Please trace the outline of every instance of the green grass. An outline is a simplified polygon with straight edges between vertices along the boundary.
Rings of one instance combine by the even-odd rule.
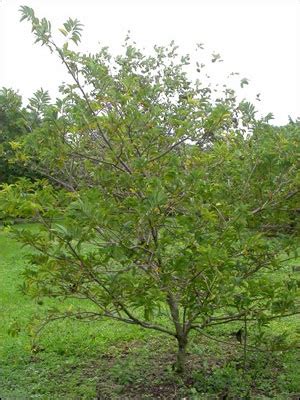
[[[43,315],[54,302],[49,301],[40,306],[32,300],[23,296],[17,285],[22,282],[21,272],[26,262],[26,251],[3,231],[0,235],[0,247],[1,251],[0,266],[0,357],[1,361],[0,372],[0,399],[18,399],[81,398],[92,399],[96,393],[97,374],[93,376],[83,373],[89,362],[100,359],[108,350],[113,353],[114,347],[122,343],[145,338],[152,334],[134,326],[124,326],[115,322],[107,321],[89,324],[76,321],[70,321],[66,320],[53,323],[43,331],[39,344],[41,350],[35,354],[30,335],[30,329],[35,323],[37,317]],[[8,331],[14,331],[20,329],[18,336],[12,336]]]
[[[24,297],[17,286],[22,282],[21,273],[26,263],[26,255],[28,251],[12,240],[6,232],[0,232],[0,400],[55,399],[89,399],[120,399],[181,399],[185,397],[189,399],[218,399],[222,395],[232,399],[247,398],[245,393],[250,393],[248,398],[259,399],[275,398],[284,400],[300,393],[299,356],[295,350],[284,352],[269,353],[249,352],[247,374],[240,369],[242,349],[230,334],[235,326],[228,326],[208,333],[218,339],[232,344],[214,341],[194,335],[190,343],[187,373],[182,377],[176,376],[171,368],[174,357],[175,344],[164,336],[134,326],[108,321],[87,324],[79,321],[62,320],[47,326],[40,337],[37,347],[33,345],[30,333],[36,322],[38,316],[45,314],[48,308],[55,304],[54,300],[45,301],[41,306],[31,299]],[[294,333],[298,318],[294,317],[286,321],[278,321],[273,323],[270,329],[270,340],[285,331],[287,333]]]

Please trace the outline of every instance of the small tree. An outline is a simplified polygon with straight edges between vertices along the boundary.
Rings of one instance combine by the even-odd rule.
[[[273,318],[297,312],[296,304],[297,284],[293,277],[276,275],[290,256],[292,237],[271,238],[269,225],[278,224],[299,201],[299,170],[296,163],[299,152],[299,135],[293,134],[288,140],[283,130],[275,130],[263,121],[255,121],[253,107],[246,102],[236,103],[235,93],[225,87],[222,98],[213,98],[214,92],[210,87],[189,80],[183,68],[190,62],[188,57],[178,58],[175,44],[165,48],[155,47],[155,54],[147,57],[127,41],[125,45],[125,55],[112,58],[105,48],[95,55],[83,55],[70,50],[70,41],[79,42],[81,26],[78,21],[68,20],[61,31],[68,39],[60,49],[52,39],[50,23],[44,19],[39,20],[30,8],[22,6],[22,19],[30,19],[36,40],[56,52],[75,82],[61,87],[62,98],[46,108],[42,124],[22,144],[28,165],[37,167],[48,179],[31,183],[25,180],[2,188],[1,197],[2,212],[18,215],[35,215],[41,223],[40,231],[20,230],[16,233],[20,239],[37,250],[31,257],[31,264],[26,268],[24,290],[38,298],[42,296],[83,299],[82,307],[66,312],[60,316],[96,319],[109,318],[162,332],[175,338],[178,344],[176,371],[183,371],[189,334],[193,329],[201,332],[209,327],[236,321],[266,323]]]

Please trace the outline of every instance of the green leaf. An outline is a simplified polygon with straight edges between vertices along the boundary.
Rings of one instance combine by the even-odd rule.
[[[242,89],[244,86],[249,84],[249,79],[245,78],[244,78],[240,81],[240,85]]]

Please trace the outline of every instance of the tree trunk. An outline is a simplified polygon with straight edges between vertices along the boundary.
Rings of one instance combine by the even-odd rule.
[[[181,323],[180,320],[180,314],[179,310],[178,301],[174,295],[170,291],[167,297],[167,301],[169,305],[170,311],[172,318],[176,331],[176,337],[178,344],[177,358],[174,366],[174,370],[178,373],[184,372],[185,367],[186,351],[188,334],[190,330],[190,322],[188,321]],[[183,317],[184,321],[186,319]]]
[[[185,336],[177,338],[178,344],[178,348],[176,361],[174,367],[175,371],[178,373],[183,373],[185,369],[186,352],[187,342],[187,337],[185,334]]]

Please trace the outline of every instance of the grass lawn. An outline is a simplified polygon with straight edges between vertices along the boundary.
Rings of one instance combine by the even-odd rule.
[[[228,399],[298,399],[300,395],[300,375],[299,350],[292,349],[284,352],[266,352],[250,351],[247,359],[248,367],[246,374],[241,369],[242,347],[233,336],[234,326],[208,332],[215,340],[197,335],[192,336],[187,365],[187,372],[181,377],[176,376],[171,367],[174,357],[175,343],[162,335],[133,326],[107,321],[87,324],[79,321],[58,321],[47,326],[40,337],[38,346],[32,344],[30,332],[38,317],[56,303],[52,300],[39,304],[21,294],[18,287],[22,280],[21,272],[26,260],[26,251],[6,233],[0,232],[0,400],[13,400],[42,399],[46,400],[73,399]],[[275,321],[270,328],[270,341],[280,334],[292,333],[296,330],[297,318],[293,317],[286,321]]]

